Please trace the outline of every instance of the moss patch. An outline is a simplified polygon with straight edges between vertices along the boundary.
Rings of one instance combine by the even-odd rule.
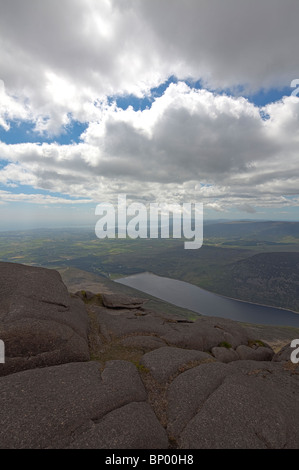
[[[229,349],[233,348],[231,347],[233,346],[229,343],[225,341],[224,341],[220,343],[219,343],[218,347],[223,347]]]
[[[137,368],[139,372],[145,373],[149,373],[150,372],[149,369],[142,364],[138,361],[131,361],[136,367]]]
[[[248,342],[248,346],[252,348],[253,347],[255,346],[260,347],[266,347],[266,345],[263,341],[259,340],[249,340]]]

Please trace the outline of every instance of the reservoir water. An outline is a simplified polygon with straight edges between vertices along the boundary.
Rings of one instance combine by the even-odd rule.
[[[116,280],[115,282],[131,287],[180,307],[188,309],[203,315],[223,317],[238,321],[259,324],[270,325],[293,326],[299,327],[299,314],[288,310],[240,301],[209,292],[201,288],[186,282],[159,276],[151,273],[145,272]]]

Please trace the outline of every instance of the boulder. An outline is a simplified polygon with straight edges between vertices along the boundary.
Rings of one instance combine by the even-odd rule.
[[[239,360],[239,356],[236,351],[231,348],[221,347],[215,347],[213,348],[212,349],[212,353],[215,358],[219,361],[224,363],[228,363],[237,360]]]
[[[90,310],[94,316],[95,315],[100,326],[100,331],[107,341],[110,341],[112,337],[116,337],[121,338],[125,336],[136,335],[140,336],[145,335],[154,335],[161,338],[172,330],[174,324],[166,322],[162,315],[154,315],[150,314],[144,315],[136,315],[136,311],[132,309],[115,309],[96,306],[91,306]]]
[[[299,384],[298,376],[283,368],[280,363],[248,361],[236,361],[229,364],[214,363],[202,365],[184,372],[175,379],[170,386],[168,394],[168,432],[172,439],[176,441],[179,448],[186,449],[285,449],[298,448],[299,436],[299,398],[298,394]]]
[[[267,361],[271,361],[274,355],[274,351],[271,348],[262,346],[255,349],[245,345],[241,345],[237,347],[236,351],[238,355],[241,360]]]
[[[104,306],[108,308],[116,309],[117,308],[134,309],[142,307],[142,306],[146,301],[146,299],[144,299],[133,297],[128,296],[121,294],[102,294],[102,301]]]
[[[5,364],[0,364],[0,376],[23,370],[65,363],[89,360],[88,337],[88,317],[84,304],[80,299],[71,297],[62,281],[59,273],[53,270],[10,263],[0,263],[0,338],[5,342]]]
[[[291,343],[288,343],[279,351],[273,356],[272,361],[277,362],[287,362],[291,360],[291,355],[294,350],[294,348],[291,348]]]
[[[200,317],[194,322],[181,322],[176,319],[169,318],[161,313],[152,312],[148,310],[144,311],[142,315],[135,309],[124,309],[120,307],[116,309],[97,306],[91,306],[90,309],[97,318],[101,328],[101,332],[108,342],[113,337],[117,337],[137,335],[154,335],[162,340],[167,344],[178,348],[202,351],[206,352],[217,346],[222,342],[230,343],[234,349],[239,345],[248,343],[249,337],[246,328],[234,321],[215,317]]]
[[[225,377],[230,374],[230,369],[228,365],[217,362],[207,364],[203,364],[197,367],[188,370],[176,377],[169,387],[167,396],[168,402],[167,418],[168,422],[167,430],[169,434],[174,440],[178,440],[183,430],[186,426],[196,415],[199,412],[205,401],[221,384]]]
[[[177,327],[163,337],[167,342],[178,347],[191,349],[195,349],[203,351],[209,351],[223,342],[227,342],[234,348],[241,344],[247,344],[249,337],[246,328],[234,321],[217,317],[200,316],[195,322],[191,324],[181,325],[181,329]]]
[[[145,354],[140,361],[151,373],[156,380],[162,383],[167,381],[176,373],[180,370],[185,368],[191,363],[210,362],[214,360],[209,354],[200,351],[183,349],[172,347],[163,347]]]
[[[93,361],[85,363],[73,363],[21,372],[0,378],[0,394],[1,398],[0,419],[0,449],[47,449],[77,447],[104,448],[115,448],[119,445],[131,448],[151,448],[168,446],[165,432],[146,402],[147,394],[136,368],[133,364],[125,361],[109,361],[102,373],[99,364]]]

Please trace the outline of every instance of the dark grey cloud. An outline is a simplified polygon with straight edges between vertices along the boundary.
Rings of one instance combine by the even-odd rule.
[[[225,0],[190,0],[183,2],[179,0],[163,1],[158,0],[140,1],[138,3],[142,16],[150,24],[162,55],[178,68],[181,64],[180,74],[184,74],[183,69],[195,77],[201,77],[208,83],[219,87],[245,85],[257,89],[270,86],[288,86],[293,78],[298,76],[298,61],[297,56],[299,5],[298,0]]]

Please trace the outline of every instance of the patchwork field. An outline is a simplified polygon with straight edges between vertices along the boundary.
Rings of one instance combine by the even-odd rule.
[[[283,222],[233,222],[210,224],[204,227],[204,244],[200,250],[185,250],[183,240],[173,239],[111,239],[99,240],[92,229],[38,230],[18,232],[0,232],[0,260],[56,269],[64,273],[69,268],[81,271],[81,278],[86,280],[91,274],[112,280],[120,277],[145,271],[189,282],[216,293],[240,299],[299,311],[299,223]]]

